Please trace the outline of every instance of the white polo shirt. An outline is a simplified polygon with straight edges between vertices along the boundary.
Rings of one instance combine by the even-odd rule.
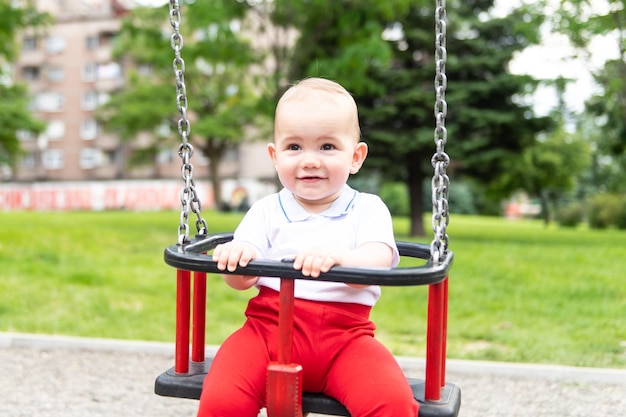
[[[342,250],[355,248],[367,242],[383,242],[393,249],[393,267],[399,263],[399,256],[393,233],[391,216],[387,207],[377,195],[358,192],[346,185],[339,197],[326,211],[318,214],[310,214],[299,204],[288,190],[283,189],[278,193],[267,196],[254,203],[234,233],[234,240],[245,241],[256,247],[258,252],[258,259],[280,260],[293,257],[304,250],[317,248]],[[295,280],[295,297],[307,300],[355,303],[373,306],[381,294],[380,286],[370,286],[363,288],[354,288],[342,283],[307,280]],[[268,287],[278,291],[280,286],[280,278],[268,277],[260,277],[256,285]]]

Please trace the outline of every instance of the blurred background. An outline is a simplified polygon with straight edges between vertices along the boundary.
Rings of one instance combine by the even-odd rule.
[[[184,71],[193,168],[205,206],[223,210],[244,210],[251,202],[277,189],[276,178],[263,147],[271,139],[273,106],[288,84],[309,75],[335,79],[352,92],[359,106],[364,140],[371,146],[368,161],[352,185],[381,195],[395,215],[410,216],[410,235],[424,235],[422,214],[430,209],[431,156],[434,150],[434,1],[385,0],[296,2],[279,0],[221,1],[181,1]],[[448,1],[447,6],[447,117],[451,212],[536,218],[571,226],[586,221],[593,227],[626,227],[626,74],[623,0],[582,0],[488,1]],[[168,4],[163,1],[101,0],[1,0],[0,92],[0,204],[3,210],[120,209],[160,209],[176,207],[181,161],[178,155],[178,113]]]
[[[393,213],[396,239],[430,241],[434,142],[436,101],[435,29],[435,0],[246,0],[181,1],[180,41],[174,41],[168,2],[117,0],[0,0],[0,239],[0,331],[164,341],[173,340],[175,290],[174,271],[163,262],[163,248],[175,242],[185,213],[179,214],[185,177],[192,177],[211,232],[233,231],[250,204],[279,187],[265,147],[272,138],[272,118],[277,99],[290,84],[310,75],[339,81],[353,94],[358,105],[363,139],[371,150],[362,170],[349,182],[358,189],[379,194]],[[534,1],[448,0],[446,34],[446,151],[450,156],[450,248],[455,254],[450,295],[449,357],[457,358],[623,368],[626,363],[626,288],[623,281],[626,216],[626,110],[625,9],[623,0],[540,0]],[[421,288],[386,289],[373,315],[379,327],[378,335],[397,355],[424,355],[425,291]],[[207,344],[218,344],[240,324],[249,294],[231,291],[218,279],[210,279]],[[183,167],[180,148],[188,126],[192,165]],[[174,61],[175,50],[181,47],[181,61]],[[181,108],[187,122],[181,128]]]

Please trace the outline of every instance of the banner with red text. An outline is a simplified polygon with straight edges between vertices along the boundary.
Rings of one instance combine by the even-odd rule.
[[[183,181],[165,180],[141,181],[66,182],[34,183],[14,183],[0,184],[0,211],[34,210],[39,211],[86,210],[157,210],[180,209],[180,193],[183,186]],[[213,197],[207,184],[196,184],[196,189],[203,208],[213,207]]]

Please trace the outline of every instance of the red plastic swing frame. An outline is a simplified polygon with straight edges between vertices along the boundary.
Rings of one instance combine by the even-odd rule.
[[[176,306],[176,333],[174,370],[178,375],[189,372],[190,350],[192,362],[203,362],[205,358],[206,288],[207,272],[193,272],[193,293],[191,289],[191,271],[177,269]],[[448,303],[448,276],[443,281],[429,285],[428,294],[427,329],[425,368],[425,400],[438,402],[441,398],[441,390],[446,384],[446,354]],[[268,396],[268,410],[280,410],[285,403],[285,395],[291,396],[300,389],[297,403],[301,401],[301,388],[293,386],[299,375],[297,365],[291,363],[293,320],[293,291],[294,279],[281,279],[281,310],[279,320],[280,331],[279,356],[275,374],[284,373],[285,378],[278,377],[277,385]],[[302,416],[302,411],[296,403],[295,408],[286,407],[285,413],[278,414],[274,411],[269,415],[292,416]],[[191,327],[191,346],[190,343],[190,325]]]

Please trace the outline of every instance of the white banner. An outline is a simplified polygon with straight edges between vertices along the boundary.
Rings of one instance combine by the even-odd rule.
[[[0,184],[0,210],[5,211],[31,210],[40,211],[88,210],[98,211],[103,210],[160,210],[179,209],[181,205],[180,198],[180,191],[184,185],[183,181],[165,180],[154,181],[126,181],[30,183],[26,184],[18,183]],[[213,207],[213,197],[207,184],[196,184],[196,189],[203,208]]]

